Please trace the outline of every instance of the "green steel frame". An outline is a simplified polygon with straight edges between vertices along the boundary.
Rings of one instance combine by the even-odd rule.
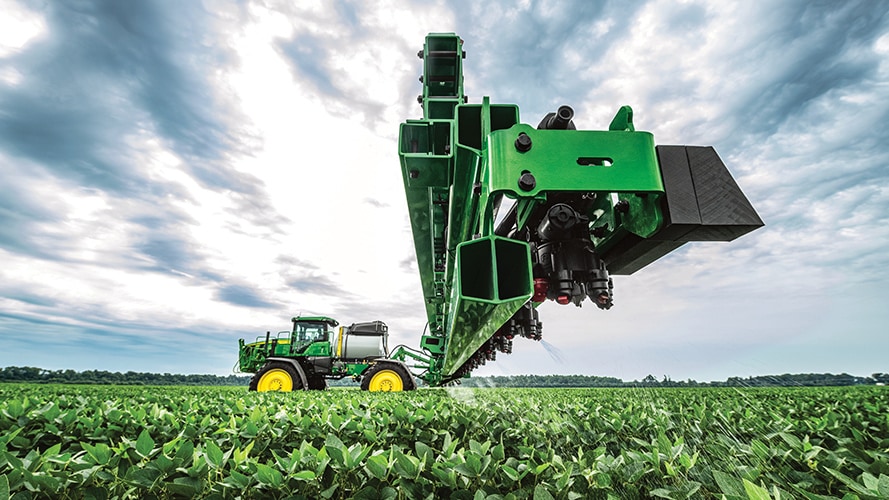
[[[424,118],[402,123],[399,136],[399,155],[429,327],[420,344],[430,357],[426,381],[436,386],[467,373],[460,368],[535,295],[534,243],[515,236],[538,222],[540,211],[568,194],[595,199],[583,216],[589,220],[588,245],[599,255],[610,256],[616,264],[630,260],[624,267],[627,274],[679,246],[685,241],[639,242],[656,237],[669,221],[663,178],[665,165],[660,165],[652,134],[634,130],[632,108],[621,107],[606,130],[542,129],[520,123],[518,106],[510,104],[491,104],[486,96],[480,104],[468,104],[463,88],[463,41],[453,33],[430,33],[419,56],[424,60],[420,101]],[[514,231],[509,235],[495,234],[499,206],[507,199],[514,201]]]

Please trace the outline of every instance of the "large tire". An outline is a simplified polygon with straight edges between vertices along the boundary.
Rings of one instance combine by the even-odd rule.
[[[361,389],[366,391],[381,392],[398,392],[406,390],[411,390],[415,387],[413,381],[410,375],[404,368],[399,365],[391,363],[377,363],[369,368],[362,377],[361,385]]]
[[[258,372],[253,376],[250,382],[249,390],[262,392],[271,391],[277,391],[288,392],[302,389],[302,382],[294,368],[288,363],[272,361],[268,363]]]

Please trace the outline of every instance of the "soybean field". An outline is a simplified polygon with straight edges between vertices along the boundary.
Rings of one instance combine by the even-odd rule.
[[[39,498],[356,498],[575,499],[670,498],[756,499],[889,498],[889,390],[884,387],[806,388],[434,389],[400,393],[370,393],[347,389],[286,393],[249,393],[242,387],[158,387],[1,384],[0,389],[0,500]]]

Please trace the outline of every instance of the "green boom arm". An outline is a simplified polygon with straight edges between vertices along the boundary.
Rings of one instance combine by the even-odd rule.
[[[427,381],[435,386],[463,376],[499,352],[510,353],[515,335],[540,340],[541,326],[535,306],[546,299],[579,306],[587,298],[604,310],[610,308],[614,297],[609,274],[631,274],[689,241],[730,241],[764,224],[711,147],[656,146],[651,133],[634,130],[631,107],[621,107],[606,131],[576,131],[573,110],[566,105],[547,115],[536,128],[520,122],[516,104],[491,104],[486,96],[480,104],[469,104],[463,92],[463,41],[453,33],[429,33],[420,56],[424,60],[422,96],[423,119],[407,121],[400,126],[399,153],[429,327],[420,344],[431,359]]]

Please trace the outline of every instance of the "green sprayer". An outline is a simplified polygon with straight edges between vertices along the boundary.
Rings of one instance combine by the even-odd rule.
[[[712,146],[655,145],[652,133],[634,130],[632,108],[623,105],[605,130],[576,130],[573,108],[564,105],[543,117],[536,127],[521,123],[517,104],[492,104],[487,96],[471,105],[463,90],[463,40],[453,33],[430,33],[418,55],[423,60],[422,93],[418,97],[424,118],[402,122],[397,144],[428,322],[418,350],[403,346],[387,349],[388,328],[380,321],[338,327],[337,320],[325,317],[295,317],[292,331],[240,344],[239,369],[254,374],[251,390],[323,389],[327,379],[351,376],[366,390],[414,390],[417,380],[435,387],[459,380],[500,353],[510,354],[515,336],[540,340],[543,333],[536,306],[547,300],[579,306],[586,300],[607,311],[613,305],[612,275],[630,275],[690,241],[730,241],[764,225]]]

